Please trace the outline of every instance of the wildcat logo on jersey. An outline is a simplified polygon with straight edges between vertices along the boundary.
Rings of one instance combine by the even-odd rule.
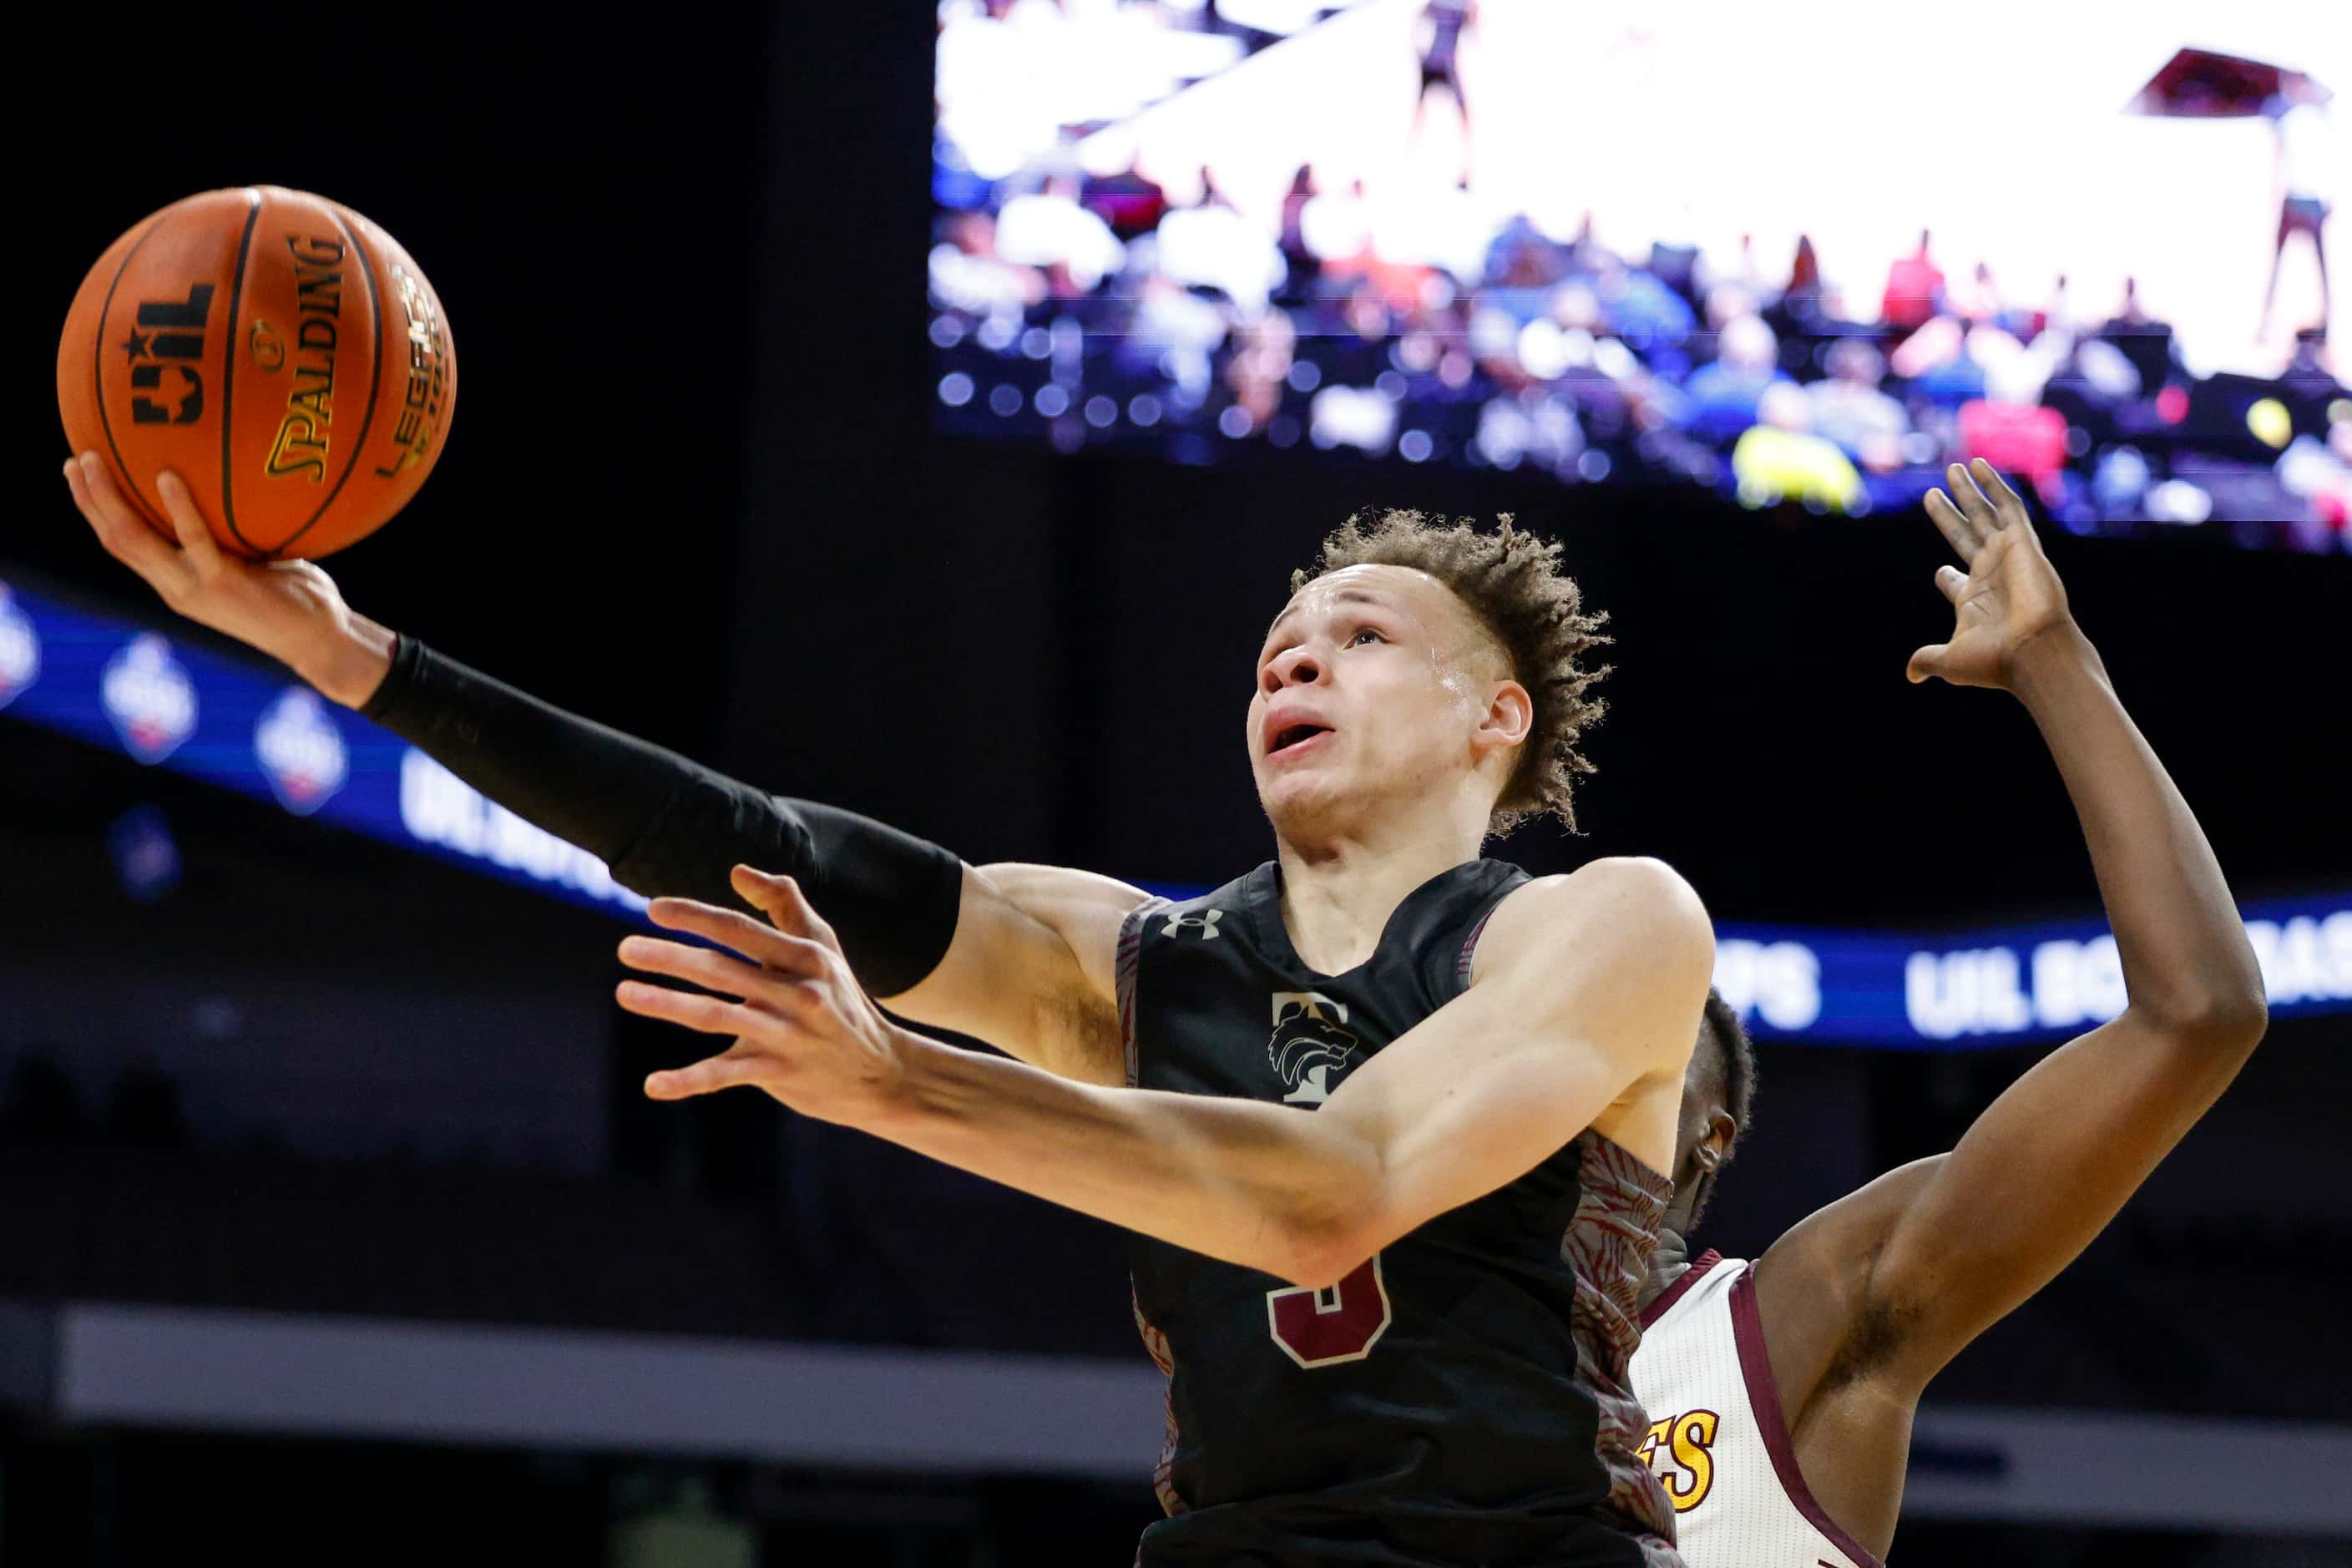
[[[135,638],[109,659],[101,676],[101,703],[123,743],[138,761],[151,765],[162,762],[178,749],[196,727],[198,709],[194,687],[162,637],[150,632]]]
[[[1699,1408],[1653,1422],[1636,1453],[1652,1467],[1677,1513],[1696,1509],[1709,1494],[1716,1475],[1712,1448],[1721,1422],[1717,1412]]]
[[[1225,911],[1220,909],[1212,909],[1202,913],[1189,915],[1168,915],[1160,934],[1171,937],[1180,936],[1187,931],[1197,932],[1202,940],[1215,940],[1218,936],[1217,924]]]
[[[1272,994],[1273,1029],[1268,1050],[1270,1064],[1291,1090],[1283,1097],[1283,1103],[1319,1105],[1328,1099],[1334,1075],[1345,1071],[1360,1055],[1357,1036],[1342,1026],[1349,1017],[1346,1005],[1317,992],[1276,992]]]
[[[340,730],[323,711],[318,694],[306,688],[292,686],[264,711],[255,728],[256,754],[281,805],[299,816],[313,813],[341,789],[348,775],[347,750]]]
[[[38,679],[41,664],[40,645],[34,625],[26,614],[15,606],[8,586],[0,583],[0,707],[4,707]]]

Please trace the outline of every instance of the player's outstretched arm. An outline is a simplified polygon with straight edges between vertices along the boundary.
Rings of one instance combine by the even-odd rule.
[[[177,475],[158,481],[178,542],[162,538],[134,512],[94,455],[67,464],[68,489],[102,545],[153,587],[171,608],[278,659],[331,700],[356,710],[424,750],[503,807],[606,860],[617,880],[641,893],[733,903],[728,868],[743,860],[793,870],[827,902],[858,978],[877,995],[907,1002],[920,1022],[1013,1045],[1051,1069],[1115,1082],[1123,1077],[1109,969],[1121,916],[1145,895],[1105,878],[1035,866],[971,868],[940,847],[833,806],[777,797],[505,686],[352,611],[325,571],[308,562],[251,563],[224,554]]]
[[[1844,1373],[1880,1373],[1914,1394],[1959,1349],[2053,1278],[2105,1227],[2150,1172],[2223,1090],[2257,1045],[2267,1024],[2262,977],[2219,865],[2197,821],[2117,697],[2016,496],[1987,465],[1951,473],[1957,503],[1937,493],[1928,510],[1970,570],[1941,569],[1937,582],[1958,610],[1953,637],[1914,655],[1910,676],[2010,689],[2035,719],[2077,809],[2121,960],[2128,1003],[2119,1016],[2047,1056],[1995,1100],[1949,1154],[1906,1166],[1811,1218],[1768,1253],[1758,1272],[1771,1313],[1786,1300],[1785,1329],[1809,1312],[1834,1312],[1839,1332],[1817,1336],[1812,1367],[1780,1369],[1801,1382],[1835,1362]],[[1775,1272],[1807,1285],[1786,1292],[1769,1289]]]
[[[646,937],[623,943],[624,961],[719,995],[625,982],[624,1007],[736,1040],[722,1055],[648,1079],[647,1092],[667,1100],[753,1085],[802,1113],[855,1126],[946,1163],[1175,1245],[1308,1286],[1327,1287],[1410,1229],[1522,1175],[1592,1125],[1659,1171],[1670,1167],[1682,1075],[1696,1037],[1712,962],[1712,934],[1695,894],[1656,861],[1613,860],[1523,888],[1500,905],[1486,931],[1470,989],[1359,1066],[1316,1114],[1261,1101],[1071,1083],[1017,1063],[953,1050],[890,1023],[850,983],[831,931],[794,883],[739,868],[738,890],[768,911],[773,929],[705,905],[657,901],[654,919],[734,949],[741,957]]]

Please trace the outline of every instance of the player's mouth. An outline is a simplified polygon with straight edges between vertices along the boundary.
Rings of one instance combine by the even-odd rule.
[[[1282,725],[1272,732],[1266,753],[1269,762],[1278,757],[1287,760],[1318,750],[1333,732],[1330,727],[1312,721],[1303,721]]]

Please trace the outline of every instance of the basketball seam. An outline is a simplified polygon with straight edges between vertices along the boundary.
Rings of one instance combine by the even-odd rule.
[[[126,490],[135,500],[142,500],[139,488],[120,451],[111,425],[103,387],[103,365],[111,301],[131,260],[163,221],[160,213],[127,250],[110,284],[99,312],[92,362],[93,399],[100,418],[102,433]],[[159,498],[154,513],[168,522],[169,514],[161,505]]]
[[[235,521],[233,503],[234,447],[233,393],[236,354],[236,328],[245,272],[252,237],[261,208],[260,191],[247,186],[248,211],[233,271],[226,329],[226,346],[224,357],[221,420],[222,426],[221,505],[225,525],[239,543],[261,555],[272,554],[246,537]]]
[[[349,240],[367,286],[371,310],[372,353],[370,387],[361,426],[352,446],[345,469],[314,514],[277,547],[274,552],[281,555],[325,516],[360,461],[372,424],[381,384],[383,318],[371,257],[362,245],[355,226],[345,222],[343,213],[333,204],[322,202],[330,216]]]

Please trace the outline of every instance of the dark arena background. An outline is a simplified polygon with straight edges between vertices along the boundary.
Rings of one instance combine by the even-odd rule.
[[[2099,901],[2071,808],[2032,723],[2003,696],[1905,683],[1905,658],[1949,625],[1920,495],[1952,455],[2011,454],[2081,620],[2213,842],[2263,959],[2273,1023],[2241,1079],[2083,1258],[1937,1378],[1917,1425],[1896,1563],[2252,1568],[2352,1563],[2352,1211],[2341,1191],[2352,994],[2352,814],[2347,794],[2352,393],[2300,230],[2255,342],[2276,214],[2262,115],[2187,122],[2174,52],[2253,57],[2350,90],[2342,26],[2294,4],[2135,24],[2096,68],[2020,7],[1936,22],[1788,12],[1733,90],[1662,35],[1635,76],[1649,109],[1515,145],[1499,47],[1415,109],[1411,6],[950,0],[943,5],[188,16],[80,14],[19,73],[8,508],[0,574],[0,1563],[705,1564],[1123,1564],[1150,1518],[1162,1397],[1135,1333],[1114,1231],[746,1093],[657,1106],[635,1087],[688,1043],[615,1008],[614,942],[640,917],[578,853],[522,827],[351,715],[286,700],[286,673],[173,617],[98,547],[63,493],[48,365],[83,271],[133,221],[190,192],[257,181],[331,194],[396,234],[441,291],[465,391],[440,468],[402,518],[329,566],[359,608],[533,692],[780,791],[845,804],[984,860],[1066,863],[1164,888],[1213,885],[1266,857],[1238,725],[1253,649],[1323,533],[1360,506],[1497,514],[1556,537],[1616,637],[1578,837],[1534,827],[1496,850],[1545,873],[1618,852],[1668,858],[1719,921],[1718,982],[1759,1040],[1759,1116],[1699,1240],[1740,1256],[1893,1164],[1947,1149],[1997,1093],[2098,1005]],[[1184,98],[1257,72],[1311,121],[1318,29],[1377,51],[1390,134],[1469,196],[1560,184],[1553,213],[1474,232],[1468,261],[1380,258],[1377,218],[1289,208],[1213,106],[1188,149]],[[1616,216],[1606,199],[1758,140],[1822,213],[1814,284],[1768,225],[1727,302],[1705,276],[1731,177]],[[1133,68],[1134,100],[1010,149],[968,100],[994,70],[1039,99],[1100,48]],[[1844,376],[1895,410],[1882,431],[1841,444],[1815,389]],[[2090,234],[2060,323],[2049,213],[2079,208]],[[2053,109],[2039,146],[2000,129],[2074,83],[2124,130]],[[251,735],[273,719],[310,742],[307,763],[257,763]],[[1550,90],[1601,93],[1599,58],[1562,44]],[[2134,213],[2160,248],[2125,305]],[[96,83],[70,115],[30,78]],[[1966,300],[1980,245],[2005,294]],[[106,675],[144,633],[144,687]]]

